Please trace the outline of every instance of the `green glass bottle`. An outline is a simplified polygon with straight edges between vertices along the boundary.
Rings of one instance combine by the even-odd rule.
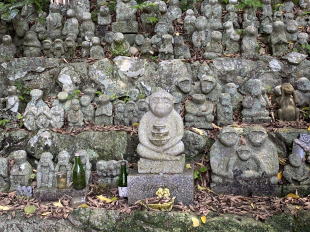
[[[73,168],[73,174],[72,179],[73,177],[73,188],[77,190],[81,190],[85,188],[86,186],[86,179],[84,167],[83,167],[79,153],[76,153],[75,156],[75,160]]]
[[[128,195],[127,190],[127,172],[126,163],[124,160],[121,164],[119,177],[118,180],[118,188],[119,196],[123,198],[127,198]]]

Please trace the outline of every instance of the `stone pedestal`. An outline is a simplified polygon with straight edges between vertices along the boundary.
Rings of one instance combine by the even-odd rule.
[[[84,188],[86,189],[80,190],[76,190],[72,188],[66,189],[47,188],[43,188],[37,189],[34,190],[34,196],[35,198],[40,200],[41,201],[55,201],[59,199],[63,196],[66,195],[73,197],[85,197],[88,192],[88,187]]]
[[[176,202],[182,202],[185,204],[190,204],[193,202],[194,192],[194,184],[193,171],[190,169],[185,169],[184,173],[174,174],[138,174],[137,172],[133,172],[128,175],[127,184],[128,182],[128,200],[129,204],[134,204],[136,201],[156,196],[155,193],[160,187],[169,189],[172,197],[176,197]]]
[[[180,160],[173,160],[169,161],[165,160],[164,161],[156,160],[152,160],[141,158],[138,162],[138,172],[141,173],[151,173],[155,174],[166,173],[170,173],[174,174],[177,173],[181,173],[184,171],[185,161],[185,154],[182,154]]]

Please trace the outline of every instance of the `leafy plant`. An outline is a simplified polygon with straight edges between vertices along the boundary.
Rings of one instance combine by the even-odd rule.
[[[156,17],[152,16],[147,18],[147,22],[151,24],[155,24],[160,20]]]
[[[20,101],[24,103],[28,103],[29,102],[31,98],[30,93],[31,90],[23,84],[24,83],[20,81],[16,81],[15,84],[16,87],[18,91],[19,95],[18,97]]]
[[[157,3],[149,2],[143,2],[141,3],[133,6],[131,7],[139,10],[142,10],[146,8],[154,8],[158,7],[158,4]]]
[[[305,120],[309,120],[310,118],[310,107],[303,107],[301,110],[302,116],[303,114],[303,119]]]
[[[10,120],[6,119],[1,119],[0,121],[0,125],[1,127],[5,127],[6,124],[10,122]]]
[[[206,172],[207,172],[207,167],[205,166],[200,167],[199,169],[195,169],[194,172],[194,179],[201,179],[202,178],[202,174]]]
[[[221,3],[227,5],[229,2],[229,0],[220,0]]]
[[[254,9],[262,7],[262,4],[260,0],[242,0],[236,7],[239,9],[252,8],[256,8]]]
[[[33,4],[37,12],[41,12],[45,10],[45,12],[48,8],[50,1],[48,0],[2,0],[4,1],[0,2],[0,11],[1,19],[5,21],[10,21],[16,17],[24,6]]]
[[[306,50],[307,50],[308,53],[310,53],[310,44],[306,43],[308,44],[302,44],[302,48]]]
[[[74,90],[73,92],[68,95],[67,100],[71,100],[77,98],[81,93],[81,91],[79,90]]]
[[[96,96],[98,96],[103,95],[103,92],[99,91],[97,91],[95,92]]]

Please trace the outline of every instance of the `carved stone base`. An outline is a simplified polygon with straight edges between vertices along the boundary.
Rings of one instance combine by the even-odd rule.
[[[185,161],[185,154],[182,154],[180,160],[176,160],[166,161],[152,160],[141,158],[138,162],[138,173],[151,173],[155,174],[164,173],[168,173],[172,174],[177,173],[181,173],[184,171]]]
[[[35,198],[40,200],[41,201],[55,201],[61,198],[62,196],[67,195],[73,197],[77,197],[86,196],[86,195],[88,192],[88,187],[84,188],[86,189],[80,190],[76,190],[72,188],[66,189],[47,188],[43,188],[37,189],[34,190],[34,196]]]
[[[128,185],[128,200],[129,204],[133,204],[137,201],[147,198],[156,196],[156,192],[160,187],[169,189],[172,197],[176,197],[176,202],[182,202],[185,204],[190,204],[193,202],[194,192],[194,184],[193,171],[190,169],[185,169],[184,173],[176,174],[138,174],[137,171],[129,173],[127,181]]]

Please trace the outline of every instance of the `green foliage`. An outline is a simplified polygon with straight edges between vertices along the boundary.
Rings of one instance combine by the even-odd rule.
[[[310,44],[306,43],[308,44],[302,44],[302,48],[306,50],[307,50],[308,53],[310,53]]]
[[[205,166],[200,167],[199,169],[195,169],[194,172],[194,179],[201,179],[202,178],[202,174],[206,172],[207,172],[207,167]]]
[[[112,49],[111,47],[111,52],[113,56],[127,56],[128,54],[128,53],[127,49],[123,43],[119,44],[116,44]]]
[[[301,110],[302,115],[304,120],[310,120],[310,107],[309,106],[307,107],[303,107]]]
[[[282,5],[283,7],[283,3],[280,3],[273,5],[273,11],[279,11],[279,9]]]
[[[97,23],[98,21],[98,16],[99,10],[93,10],[91,13],[91,18],[93,22]]]
[[[229,0],[220,0],[221,3],[227,5],[229,2]]]
[[[158,4],[157,3],[149,2],[143,2],[141,3],[133,6],[131,7],[139,10],[142,10],[146,8],[154,8],[154,9],[158,7]]]
[[[2,0],[4,1],[0,2],[0,11],[1,19],[5,21],[10,21],[16,17],[20,12],[22,8],[26,5],[28,5],[33,4],[37,12],[47,11],[50,1],[48,0]]]
[[[5,127],[6,124],[10,122],[10,120],[6,119],[1,119],[0,122],[0,127]]]
[[[304,10],[303,15],[310,15],[310,11],[305,11]]]
[[[103,95],[103,92],[99,91],[97,91],[95,92],[96,96],[98,96]]]
[[[253,8],[254,8],[254,9],[262,7],[262,4],[260,0],[243,0],[236,6],[238,9]]]
[[[31,99],[30,92],[31,90],[23,84],[24,83],[20,81],[16,81],[15,84],[16,87],[18,91],[19,95],[19,97],[18,95],[20,101],[24,103],[28,103]]]
[[[142,93],[141,93],[136,97],[139,99],[145,99],[146,97],[146,95]]]
[[[79,90],[74,90],[73,92],[68,95],[67,100],[71,100],[76,98],[79,97],[80,93],[81,95],[81,91]]]
[[[147,20],[148,23],[152,24],[156,24],[159,20],[157,17],[151,16],[153,17],[148,17]]]

